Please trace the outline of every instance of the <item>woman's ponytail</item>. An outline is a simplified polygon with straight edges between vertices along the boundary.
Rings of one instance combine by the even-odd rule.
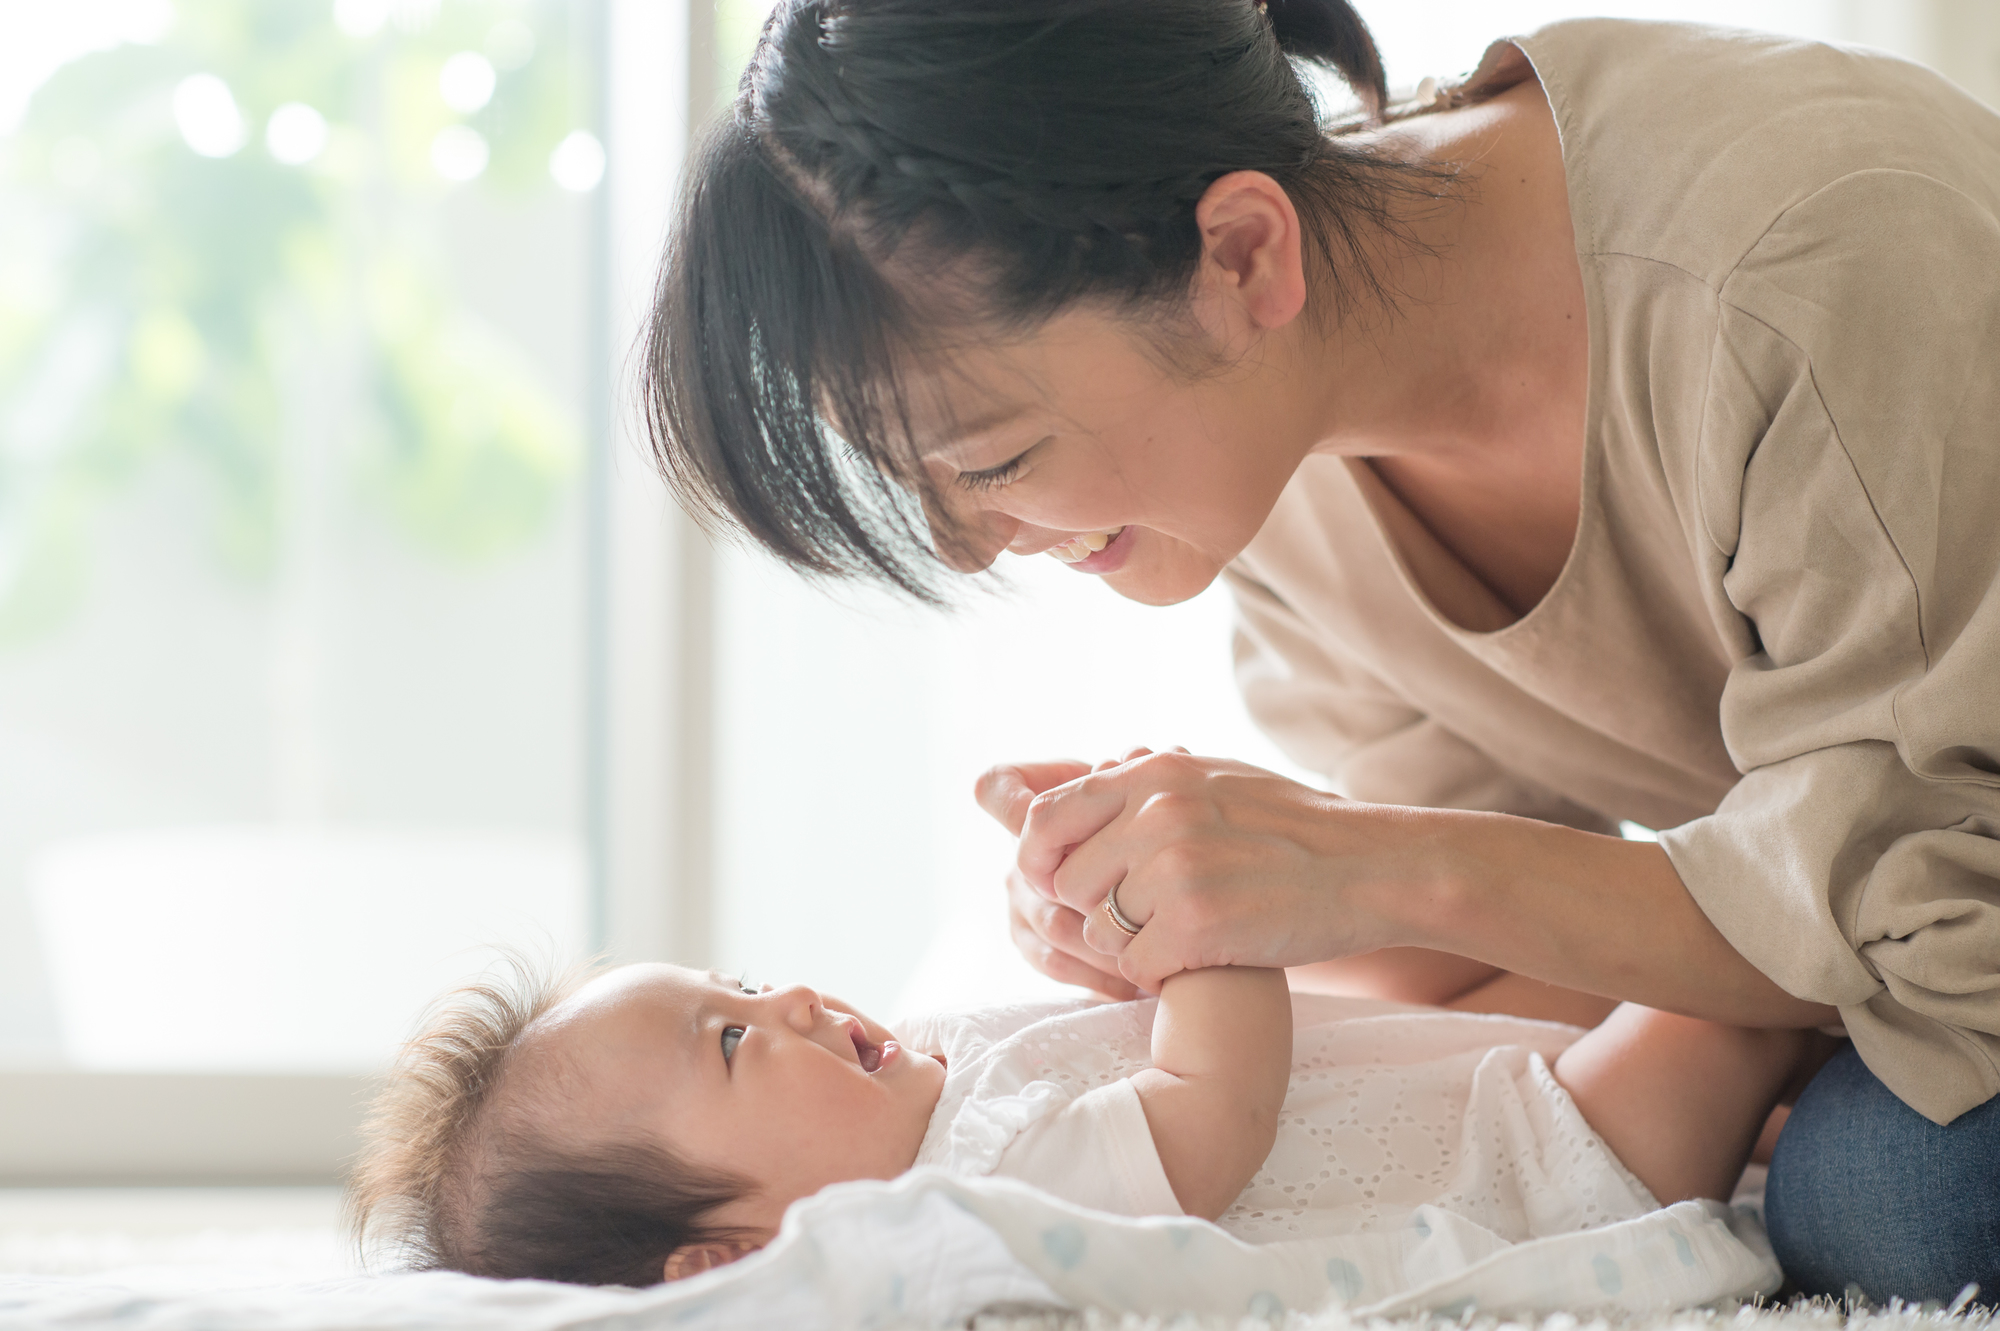
[[[1373,120],[1387,102],[1386,79],[1379,51],[1363,19],[1346,0],[1264,0],[1262,5],[1281,49],[1289,56],[1314,61],[1335,70],[1353,90]]]

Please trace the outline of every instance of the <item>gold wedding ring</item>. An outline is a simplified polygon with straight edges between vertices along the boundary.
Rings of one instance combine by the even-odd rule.
[[[1108,892],[1104,902],[1107,913],[1113,924],[1129,937],[1136,937],[1141,930],[1141,926],[1130,921],[1119,907],[1116,896],[1116,887]]]

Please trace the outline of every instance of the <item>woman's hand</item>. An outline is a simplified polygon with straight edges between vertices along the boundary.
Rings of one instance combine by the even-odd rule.
[[[1016,889],[1016,910],[1041,939],[1074,958],[1066,943],[1074,936],[1091,952],[1115,956],[1122,977],[1149,991],[1178,971],[1216,965],[1280,967],[1352,955],[1397,942],[1367,902],[1369,888],[1393,883],[1420,888],[1427,866],[1411,854],[1403,810],[1350,803],[1246,764],[1185,754],[1139,752],[1126,761],[1085,773],[1077,763],[1042,777],[1065,776],[1027,798],[1017,863],[1023,885],[1063,911],[1044,912],[1046,929],[1035,929],[1035,912]],[[1008,793],[1010,814],[1031,782],[1023,776],[1010,783],[994,769],[992,790]],[[1114,887],[1121,911],[1142,930],[1128,937],[1102,906]]]
[[[1083,942],[1084,916],[1033,889],[1017,867],[1007,874],[1011,935],[1019,951],[1038,970],[1059,982],[1076,985],[1121,1001],[1138,997],[1140,992],[1116,970],[1116,962]],[[981,774],[974,791],[982,808],[1018,838],[1032,801],[1041,794],[1092,772],[1091,765],[1067,759],[1040,763],[1002,764]],[[1105,762],[1100,769],[1117,765]]]

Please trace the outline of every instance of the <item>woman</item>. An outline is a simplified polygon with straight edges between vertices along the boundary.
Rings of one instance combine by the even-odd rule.
[[[1743,1025],[1842,1028],[1852,1041],[1805,1089],[1775,1148],[1767,1207],[1778,1256],[1800,1289],[1950,1299],[1970,1280],[2000,1292],[2000,525],[2000,120],[1931,74],[1881,56],[1675,25],[1575,22],[1495,47],[1465,84],[1392,108],[1366,28],[1338,0],[806,0],[774,15],[729,120],[694,161],[651,328],[649,402],[660,460],[683,499],[815,576],[869,575],[933,600],[943,569],[982,570],[1001,552],[1053,552],[1135,600],[1168,604],[1225,577],[1240,605],[1239,677],[1260,724],[1347,800],[1226,761],[1158,754],[1095,773],[1060,762],[996,770],[981,798],[1024,832],[1012,891],[1019,941],[1049,974],[1114,993],[1218,961],[1317,967],[1320,981],[1404,998],[1584,1018],[1621,999]],[[1364,114],[1327,135],[1287,57],[1331,65],[1356,89]],[[1617,819],[1665,828],[1657,845],[1618,839]]]

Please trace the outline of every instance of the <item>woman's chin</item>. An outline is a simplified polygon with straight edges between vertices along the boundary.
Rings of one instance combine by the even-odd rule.
[[[1125,598],[1150,606],[1167,606],[1191,599],[1208,588],[1220,574],[1222,565],[1192,549],[1182,547],[1165,552],[1147,551],[1144,558],[1134,558],[1116,572],[1099,575],[1110,588]]]

